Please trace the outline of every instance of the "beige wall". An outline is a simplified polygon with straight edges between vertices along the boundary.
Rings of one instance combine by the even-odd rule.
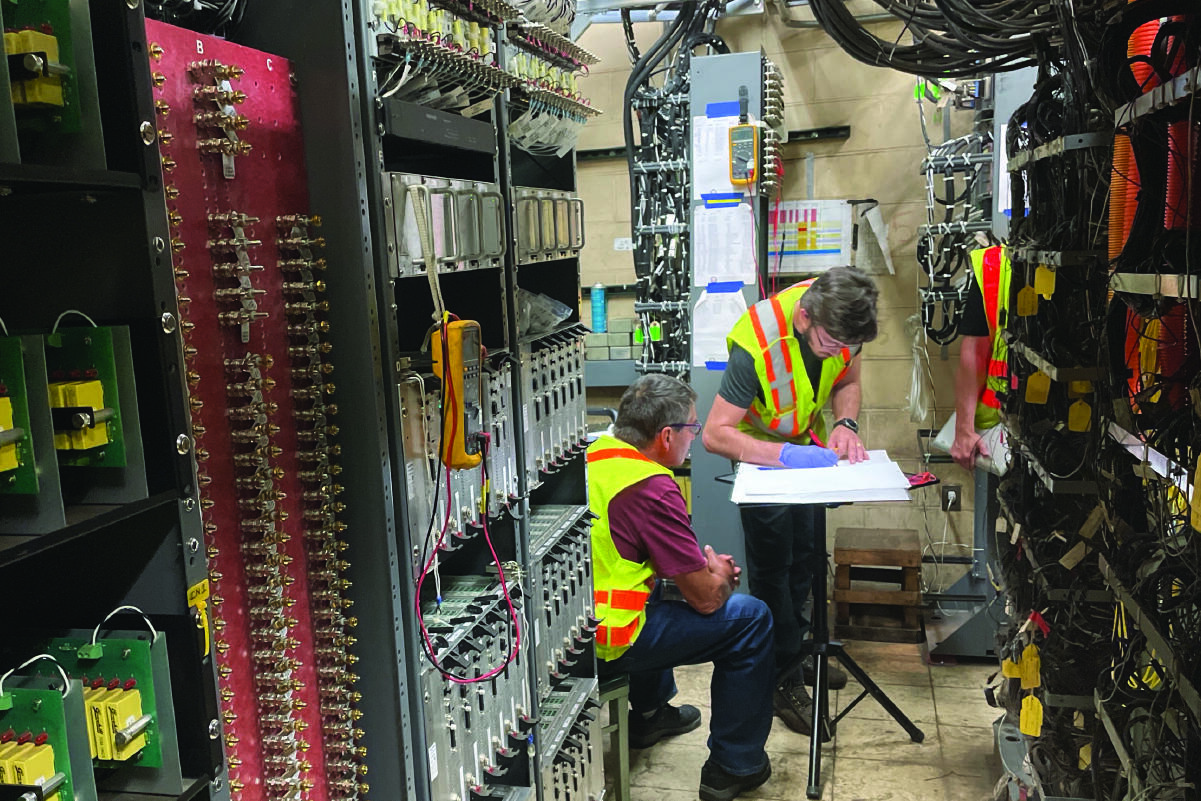
[[[861,423],[866,445],[886,448],[908,472],[921,469],[916,424],[910,422],[906,402],[913,362],[904,320],[918,311],[918,270],[915,258],[916,227],[925,222],[924,181],[918,169],[925,152],[913,95],[914,78],[900,73],[866,66],[854,61],[820,30],[788,29],[773,16],[753,15],[722,20],[718,29],[734,51],[762,49],[785,73],[786,125],[789,130],[849,124],[850,139],[788,145],[785,150],[784,199],[804,199],[806,190],[805,153],[815,153],[815,197],[820,198],[873,197],[880,201],[885,221],[889,224],[891,252],[897,275],[876,276],[881,291],[879,339],[865,347]],[[582,285],[633,282],[632,255],[613,250],[613,238],[630,236],[628,180],[624,159],[580,162],[579,187],[587,208],[588,241],[582,260]],[[834,525],[914,528],[940,542],[944,538],[961,543],[971,543],[971,476],[954,465],[935,465],[932,470],[948,482],[964,486],[964,512],[945,516],[940,510],[938,488],[914,492],[914,502],[905,507],[877,505],[841,508],[831,518]],[[579,147],[585,149],[621,146],[621,98],[630,65],[619,24],[592,25],[580,43],[605,59],[581,82],[582,89],[605,114],[585,128]],[[940,426],[953,408],[953,375],[959,349],[953,345],[944,361],[936,345],[931,352],[937,403],[936,421]],[[636,26],[641,43],[650,43],[661,29],[657,23]],[[629,313],[629,300],[614,298],[609,316]],[[900,35],[899,26],[874,26],[873,32],[883,37]],[[583,320],[589,320],[585,291]]]

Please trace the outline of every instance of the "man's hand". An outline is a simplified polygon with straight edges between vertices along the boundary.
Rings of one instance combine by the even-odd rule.
[[[852,464],[867,460],[867,452],[858,435],[845,426],[840,425],[833,428],[829,436],[829,448],[840,457],[846,459]]]
[[[990,457],[990,452],[982,439],[974,430],[967,432],[957,430],[955,439],[950,452],[955,462],[964,469],[970,471],[975,469],[977,457]]]
[[[710,572],[720,577],[732,587],[736,585],[741,569],[736,565],[732,556],[728,554],[717,554],[712,546],[706,545],[704,551]]]
[[[784,467],[795,468],[829,467],[837,464],[839,456],[834,451],[814,445],[798,445],[790,443],[785,443],[780,452],[779,461]]]
[[[716,554],[717,560],[730,570],[730,580],[734,588],[740,584],[742,568],[736,564],[734,557],[729,554]],[[710,546],[706,546],[707,550],[706,554],[707,558],[714,550]]]

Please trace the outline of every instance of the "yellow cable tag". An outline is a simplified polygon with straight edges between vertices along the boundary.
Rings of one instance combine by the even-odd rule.
[[[1199,460],[1195,471],[1193,484],[1194,488],[1193,498],[1191,500],[1191,523],[1194,529],[1201,529],[1201,498],[1199,498],[1195,488],[1198,486],[1198,482],[1201,481],[1201,460]]]
[[[1069,382],[1069,392],[1074,396],[1083,396],[1093,393],[1093,387],[1091,381],[1083,380],[1077,380]]]
[[[1021,683],[1022,689],[1033,689],[1041,686],[1041,660],[1038,647],[1032,643],[1024,647],[1020,661],[1021,673]]]
[[[1049,300],[1054,293],[1056,281],[1056,273],[1046,265],[1041,264],[1037,266],[1035,273],[1034,286],[1035,292],[1044,298]]]
[[[1078,767],[1081,771],[1089,768],[1092,761],[1091,744],[1085,744],[1080,748],[1079,752]]]
[[[1003,678],[1022,678],[1022,673],[1021,666],[1016,662],[1005,658],[1002,662],[1002,674]]]
[[[1020,731],[1027,736],[1036,737],[1040,736],[1043,719],[1043,710],[1041,702],[1033,694],[1023,699],[1021,706],[1019,725]]]
[[[1038,295],[1032,286],[1026,286],[1019,291],[1017,296],[1016,309],[1018,316],[1026,317],[1035,315],[1038,310]]]
[[[210,587],[208,579],[204,579],[188,589],[187,596],[188,605],[195,608],[197,612],[196,626],[204,632],[204,647],[203,656],[208,656],[211,649],[211,638],[209,620],[207,613],[207,603],[210,596]]]
[[[1026,403],[1041,405],[1046,403],[1048,399],[1051,382],[1050,376],[1040,371],[1033,374],[1027,379],[1025,397]]]
[[[1091,427],[1091,418],[1092,410],[1091,405],[1081,399],[1076,401],[1069,407],[1068,420],[1068,429],[1075,432],[1081,432],[1088,431]]]

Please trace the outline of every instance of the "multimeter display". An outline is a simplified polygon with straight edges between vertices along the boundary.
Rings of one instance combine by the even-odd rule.
[[[758,131],[755,125],[749,124],[739,124],[732,126],[729,130],[729,162],[730,182],[734,185],[747,185],[757,179],[758,150]]]

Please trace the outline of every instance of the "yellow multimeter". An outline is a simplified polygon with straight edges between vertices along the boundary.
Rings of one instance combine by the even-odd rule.
[[[435,330],[432,336],[433,369],[436,376],[443,381],[442,432],[441,461],[452,469],[465,469],[477,466],[481,460],[477,437],[481,429],[481,410],[480,383],[482,375],[482,336],[478,321],[458,320],[445,325],[446,350],[444,363],[442,331]]]
[[[740,123],[729,127],[729,171],[731,185],[744,186],[758,180],[757,167],[759,160],[759,132],[757,126],[751,123]]]

